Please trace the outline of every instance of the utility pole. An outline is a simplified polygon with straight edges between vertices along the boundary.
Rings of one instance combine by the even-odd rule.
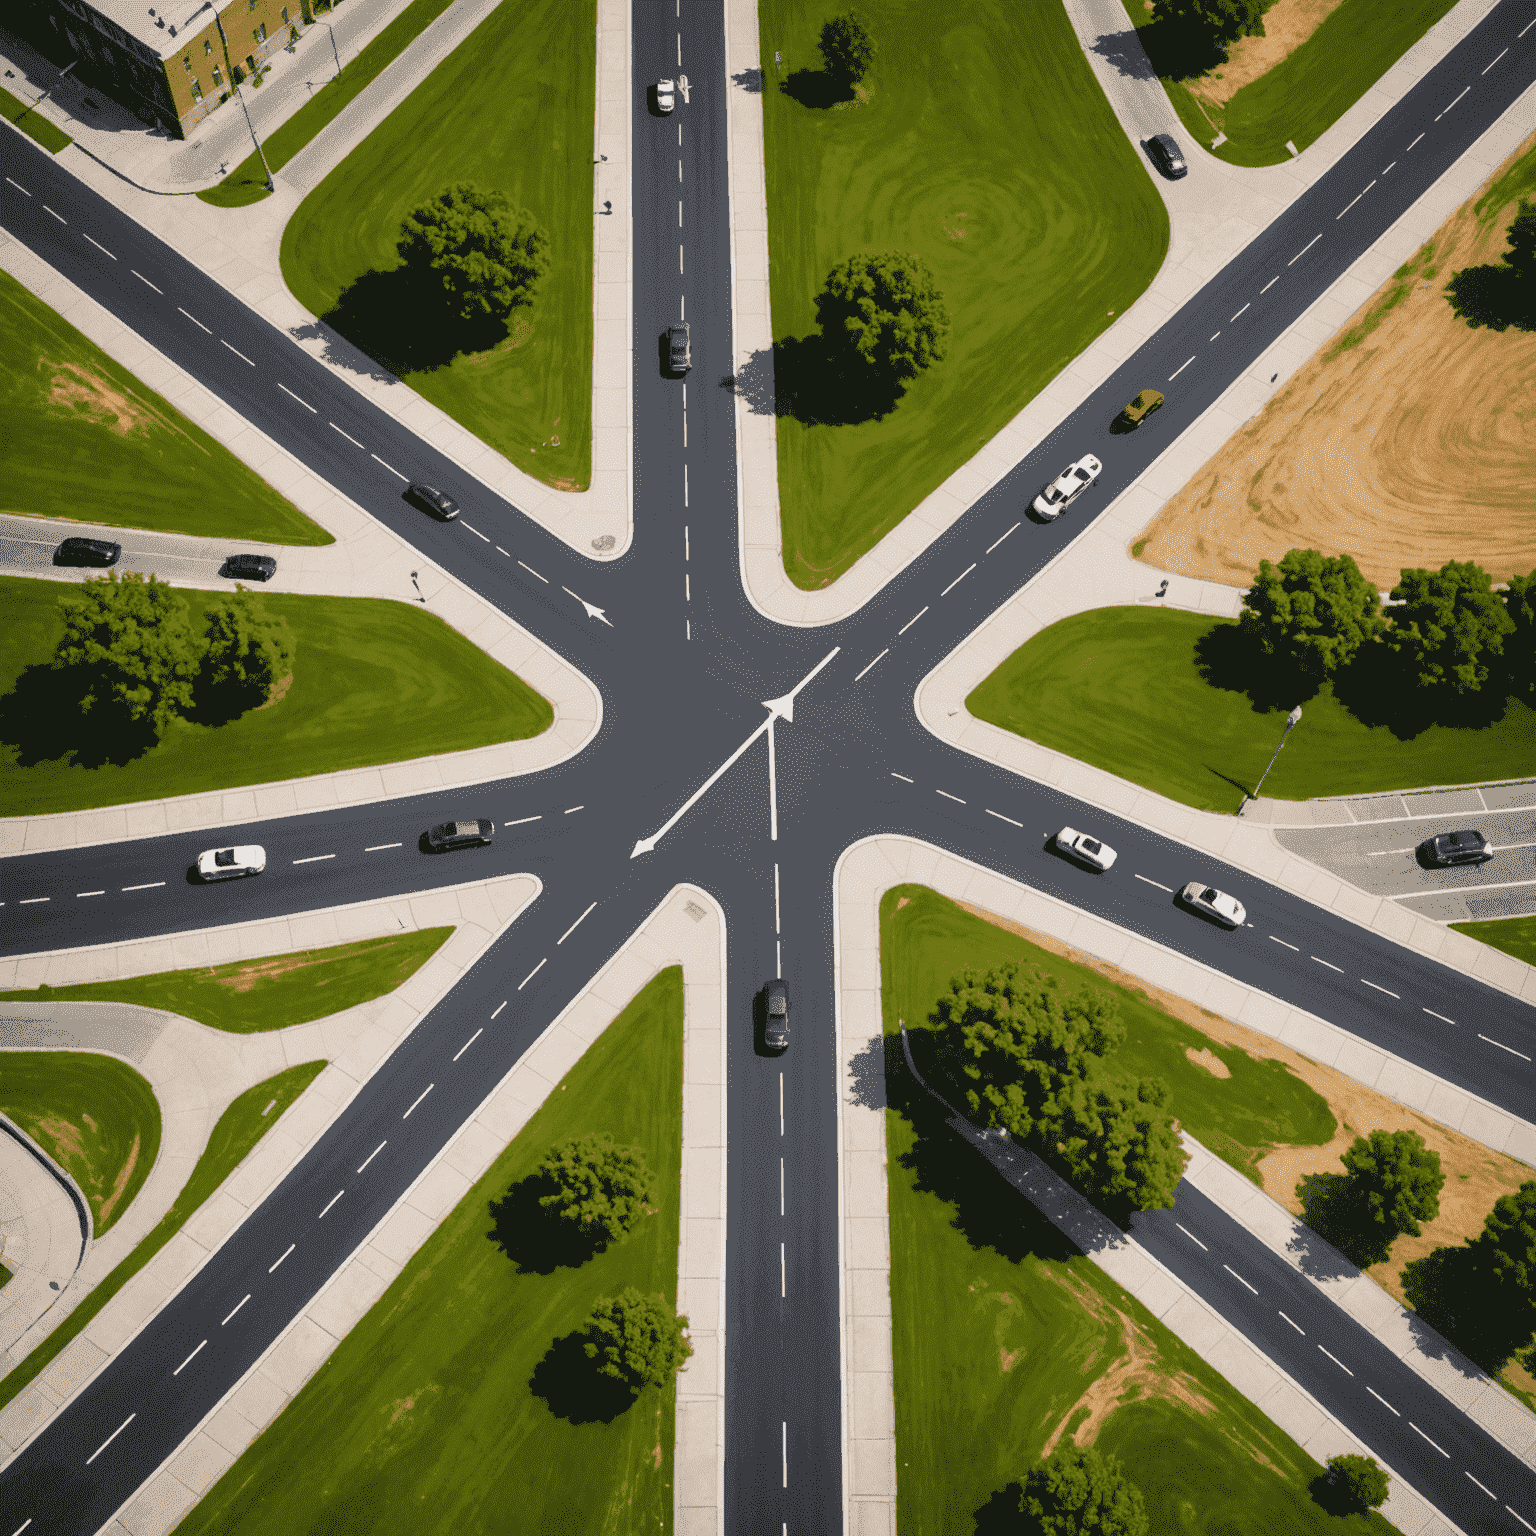
[[[1290,734],[1302,717],[1302,709],[1299,704],[1289,713],[1281,738],[1253,793],[1247,799],[1257,800],[1263,783]]]
[[[230,58],[228,41],[217,6],[212,5],[231,84],[240,103],[258,156],[261,162],[266,178],[266,188],[269,193],[275,191],[275,184],[272,172],[258,137],[240,86],[234,79],[234,66]]]

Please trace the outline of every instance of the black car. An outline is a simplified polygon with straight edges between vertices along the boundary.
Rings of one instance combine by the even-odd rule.
[[[440,851],[488,844],[493,840],[494,824],[491,820],[477,819],[447,822],[429,829],[426,836],[429,847],[435,851]]]
[[[274,557],[251,553],[231,555],[225,561],[220,574],[231,579],[252,579],[266,582],[276,573],[277,563]]]
[[[458,518],[460,509],[458,505],[451,497],[431,486],[421,483],[411,483],[406,493],[408,498],[445,521],[450,521]]]
[[[122,553],[122,546],[116,542],[86,537],[69,537],[62,542],[54,556],[54,564],[59,565],[109,567],[116,564]]]
[[[790,1035],[789,1016],[789,1004],[786,987],[782,979],[776,978],[767,983],[765,990],[765,1004],[764,1045],[767,1050],[782,1052],[788,1048]]]
[[[1156,134],[1146,142],[1147,153],[1163,174],[1170,179],[1179,179],[1188,175],[1188,168],[1181,150],[1174,139],[1169,134]]]
[[[685,373],[691,369],[690,327],[686,321],[669,327],[667,335],[668,343],[668,361],[670,370],[675,374]]]
[[[1419,845],[1418,854],[1424,863],[1433,866],[1448,866],[1485,863],[1493,857],[1493,851],[1482,831],[1464,830],[1434,836]]]

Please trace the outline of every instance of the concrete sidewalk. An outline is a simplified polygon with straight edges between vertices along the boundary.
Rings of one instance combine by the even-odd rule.
[[[1346,827],[1387,821],[1427,819],[1465,813],[1496,812],[1536,805],[1536,778],[1417,788],[1393,792],[1318,798],[1301,802],[1264,798],[1248,801],[1239,812],[1246,821],[1277,828]]]

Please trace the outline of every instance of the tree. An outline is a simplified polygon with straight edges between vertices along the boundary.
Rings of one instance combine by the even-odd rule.
[[[540,1200],[541,1207],[574,1226],[581,1235],[601,1244],[621,1240],[638,1224],[654,1196],[651,1179],[641,1147],[617,1147],[610,1135],[604,1133],[569,1139],[549,1149],[537,1172],[555,1188]]]
[[[1103,1208],[1171,1209],[1188,1160],[1179,1139],[1173,1118],[1166,1108],[1170,1092],[1162,1079],[1123,1079],[1106,1082],[1069,1082],[1055,1098],[1045,1137],[1055,1141],[1057,1157],[1072,1184]]]
[[[850,86],[862,80],[870,67],[875,51],[875,45],[862,18],[854,11],[832,18],[822,28],[819,46],[829,73]]]
[[[1508,581],[1504,602],[1513,628],[1504,642],[1503,651],[1510,682],[1516,691],[1528,694],[1536,690],[1536,570],[1528,576],[1514,575]]]
[[[588,1359],[598,1361],[600,1374],[626,1384],[635,1396],[649,1386],[664,1387],[694,1352],[687,1336],[688,1318],[674,1313],[661,1297],[647,1297],[631,1286],[615,1298],[601,1298],[584,1327],[588,1337],[583,1349]]]
[[[1365,580],[1351,556],[1326,557],[1314,549],[1291,549],[1277,566],[1263,559],[1251,589],[1244,596],[1240,628],[1266,655],[1284,658],[1302,672],[1321,679],[1348,665],[1365,642],[1379,638],[1388,627],[1381,616],[1379,592]]]
[[[823,293],[817,299],[818,317],[827,340],[841,344],[872,368],[896,378],[908,379],[942,359],[950,319],[933,277],[920,256],[889,252],[854,256],[830,273]]]
[[[1394,610],[1387,642],[1416,674],[1420,687],[1446,688],[1459,695],[1477,691],[1489,677],[1491,660],[1500,656],[1505,637],[1516,627],[1485,571],[1475,563],[1450,561],[1437,572],[1405,568],[1390,597],[1404,605]]]
[[[1422,1136],[1412,1131],[1389,1132],[1376,1129],[1367,1137],[1358,1138],[1340,1158],[1350,1178],[1363,1218],[1380,1230],[1387,1243],[1400,1234],[1420,1235],[1422,1221],[1433,1221],[1439,1214],[1438,1195],[1445,1182],[1438,1153],[1427,1148]]]
[[[1150,1524],[1141,1490],[1127,1478],[1120,1460],[1091,1448],[1081,1449],[1070,1443],[1059,1447],[1025,1474],[1019,1509],[1039,1536],[1146,1536]]]
[[[193,631],[186,604],[165,581],[131,572],[121,577],[111,571],[61,594],[59,602],[65,630],[54,659],[55,668],[78,668],[90,678],[88,690],[79,701],[80,711],[115,707],[159,737],[174,718],[192,706],[194,680],[203,650]]]
[[[271,616],[253,593],[238,583],[233,594],[222,597],[208,613],[202,678],[211,685],[267,700],[274,686],[293,671],[294,639],[286,624]]]
[[[1241,37],[1249,35],[1265,36],[1263,17],[1268,0],[1157,0],[1154,20],[1171,23],[1181,31],[1196,31],[1225,48]]]
[[[549,237],[529,212],[513,206],[504,194],[464,182],[455,184],[411,212],[402,223],[397,252],[405,264],[435,272],[450,303],[463,320],[484,316],[501,321],[517,306],[529,303],[535,283],[550,269]]]
[[[1373,1457],[1349,1454],[1331,1457],[1327,1463],[1329,1481],[1348,1503],[1360,1510],[1379,1508],[1388,1495],[1388,1476]]]

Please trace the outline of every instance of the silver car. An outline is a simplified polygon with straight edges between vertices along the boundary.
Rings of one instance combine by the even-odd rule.
[[[1102,462],[1089,453],[1067,467],[1057,479],[1037,496],[1032,505],[1035,513],[1044,519],[1054,519],[1094,483],[1102,471]]]
[[[263,847],[248,845],[207,851],[200,854],[197,863],[199,878],[205,882],[257,875],[265,869],[266,855]]]
[[[655,95],[657,110],[663,114],[670,114],[675,108],[674,82],[670,79],[663,79],[658,81],[655,87]]]
[[[1245,907],[1233,897],[1199,881],[1193,881],[1186,884],[1179,893],[1179,899],[1192,909],[1231,929],[1236,929],[1245,925],[1247,919]]]

